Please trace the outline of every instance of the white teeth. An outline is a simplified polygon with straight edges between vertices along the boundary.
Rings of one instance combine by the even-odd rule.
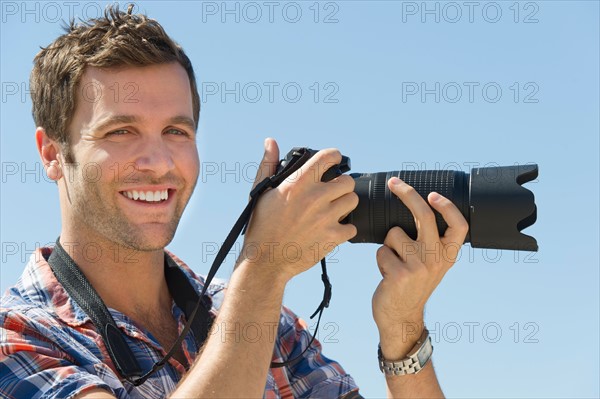
[[[133,190],[129,191],[123,192],[124,195],[131,199],[136,200],[142,200],[148,202],[159,202],[163,200],[168,200],[168,190],[153,191],[145,191],[147,192]]]

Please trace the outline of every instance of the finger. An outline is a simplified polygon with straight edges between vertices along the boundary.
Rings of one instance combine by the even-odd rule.
[[[401,228],[396,226],[389,230],[384,241],[384,245],[392,249],[400,258],[402,260],[406,262],[410,256],[419,254],[419,244],[410,238]]]
[[[279,160],[279,149],[276,141],[271,138],[267,138],[264,142],[264,154],[259,166],[254,182],[252,189],[259,183],[266,178],[271,176],[275,173]]]
[[[336,240],[336,244],[338,245],[347,241],[351,239],[356,236],[357,232],[357,227],[352,224],[339,224],[336,228],[336,234],[338,238],[338,240]]]
[[[334,201],[339,198],[343,196],[354,192],[355,184],[355,180],[351,176],[347,175],[342,175],[328,182],[323,185],[323,198],[329,201]],[[358,201],[358,195],[357,198]]]
[[[359,200],[358,196],[354,192],[350,192],[334,200],[331,204],[333,208],[333,213],[340,222],[344,218],[351,212],[355,209],[358,204]]]
[[[468,223],[457,207],[447,198],[435,192],[431,192],[428,197],[428,200],[432,207],[440,213],[448,226],[443,237],[441,239],[442,244],[445,246],[453,246],[457,248],[456,253],[464,243],[465,238],[469,228]]]
[[[414,218],[417,230],[417,241],[424,241],[429,243],[433,243],[439,240],[439,232],[436,224],[435,215],[427,203],[413,187],[407,184],[397,177],[392,177],[388,182],[388,186],[393,193],[402,201],[411,212]]]
[[[403,266],[403,262],[393,250],[388,247],[389,246],[384,245],[379,248],[376,253],[376,258],[380,273],[384,278],[392,274],[395,274],[399,268]]]
[[[318,151],[313,157],[312,157],[301,167],[299,172],[300,174],[299,179],[312,179],[313,182],[321,182],[322,175],[330,168],[340,164],[342,159],[342,156],[339,150],[331,148]]]

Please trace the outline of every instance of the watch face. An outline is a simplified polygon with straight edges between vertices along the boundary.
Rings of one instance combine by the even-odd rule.
[[[432,353],[433,348],[429,339],[423,344],[422,349],[418,351],[417,356],[420,366],[424,366],[430,357]]]

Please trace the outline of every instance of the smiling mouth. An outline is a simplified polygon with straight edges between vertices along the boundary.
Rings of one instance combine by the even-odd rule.
[[[169,197],[169,189],[163,189],[165,190],[149,191],[141,191],[135,190],[125,191],[119,192],[124,196],[132,200],[144,203],[159,203],[167,201]]]

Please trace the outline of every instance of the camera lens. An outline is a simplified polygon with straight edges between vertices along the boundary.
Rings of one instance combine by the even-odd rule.
[[[460,171],[440,170],[406,171],[396,171],[373,173],[351,173],[356,182],[355,191],[360,199],[356,209],[346,217],[343,222],[354,224],[357,228],[357,235],[349,242],[358,243],[383,243],[386,235],[392,227],[399,226],[413,239],[417,239],[417,229],[413,215],[400,199],[393,194],[388,187],[387,182],[391,177],[398,177],[414,188],[419,195],[427,202],[426,198],[430,192],[435,191],[452,201],[469,223],[469,230],[464,242],[471,242],[471,247],[538,251],[537,241],[532,237],[521,233],[521,230],[531,225],[536,221],[537,213],[533,193],[520,185],[536,178],[538,174],[538,166],[534,164],[527,165],[481,168],[475,168],[468,174]],[[443,236],[448,227],[441,214],[434,210],[439,236]]]
[[[417,235],[416,225],[412,214],[409,210],[389,189],[387,182],[391,177],[397,177],[411,186],[425,199],[430,192],[435,191],[449,199],[455,204],[468,221],[469,215],[466,173],[457,171],[429,170],[425,171],[396,171],[372,173],[355,173],[351,174],[356,183],[355,191],[359,197],[359,203],[357,207],[347,218],[345,222],[355,224],[359,233],[350,241],[354,243],[383,243],[387,233],[393,226],[400,226],[412,239],[416,239]],[[436,222],[440,235],[443,235],[448,226],[438,212],[434,211],[436,218]]]

